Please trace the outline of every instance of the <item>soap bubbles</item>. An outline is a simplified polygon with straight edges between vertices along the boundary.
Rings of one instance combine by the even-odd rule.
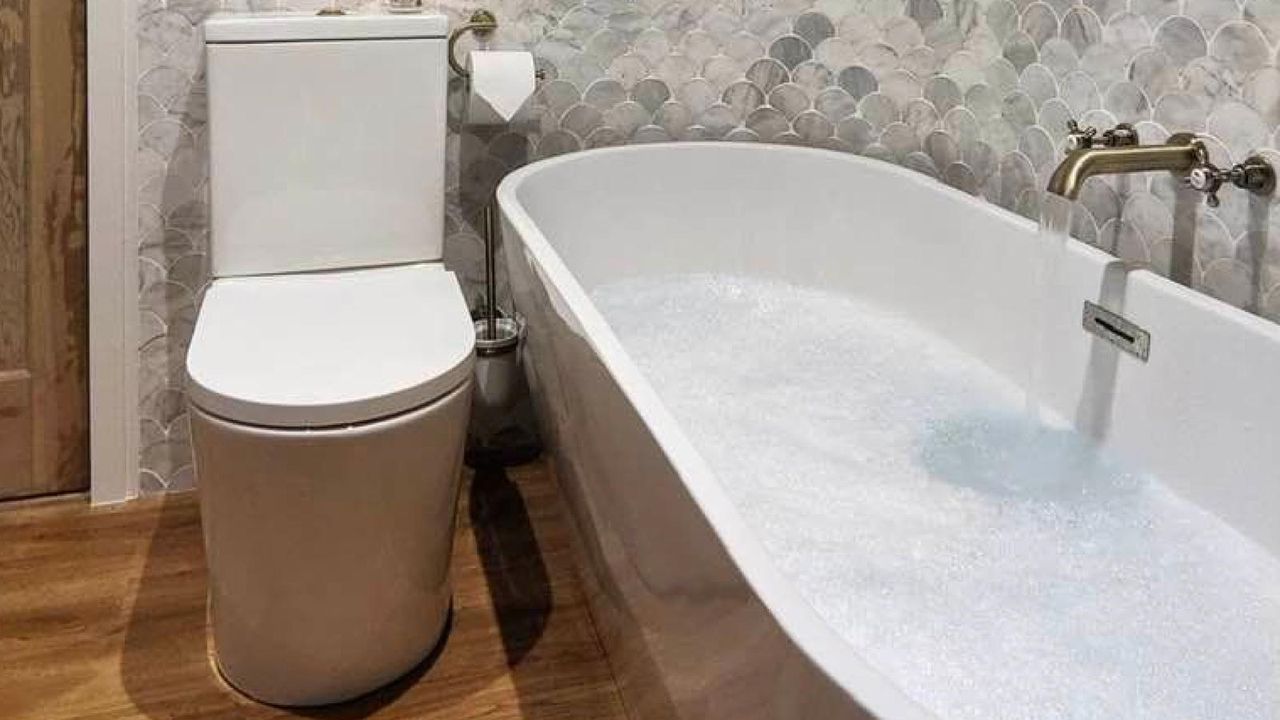
[[[973,357],[893,311],[842,295],[761,280],[719,274],[632,279],[598,287],[592,298],[776,562],[801,594],[850,646],[928,708],[947,718],[1275,718],[1280,709],[1280,563],[1215,517],[1175,495],[1156,478],[1101,450],[1057,418],[1038,425],[1023,411],[1023,390]]]

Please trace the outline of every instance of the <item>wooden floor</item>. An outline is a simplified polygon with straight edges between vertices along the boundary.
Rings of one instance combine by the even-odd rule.
[[[467,478],[454,554],[455,613],[444,648],[401,682],[358,701],[321,710],[293,711],[256,704],[227,688],[211,668],[205,621],[205,576],[197,502],[190,494],[143,500],[116,509],[89,510],[82,499],[0,507],[0,718],[54,720],[62,718],[350,718],[605,720],[623,717],[621,705],[584,604],[552,479],[541,464]]]

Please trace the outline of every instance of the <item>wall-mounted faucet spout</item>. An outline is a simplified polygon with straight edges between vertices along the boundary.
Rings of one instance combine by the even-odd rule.
[[[1073,122],[1069,127],[1068,152],[1049,180],[1047,191],[1070,200],[1077,199],[1084,182],[1094,175],[1135,173],[1166,170],[1179,174],[1186,186],[1205,194],[1210,207],[1218,206],[1217,192],[1225,184],[1247,190],[1257,195],[1271,195],[1276,187],[1276,174],[1272,165],[1260,156],[1253,156],[1227,169],[1220,169],[1210,161],[1207,147],[1192,133],[1173,134],[1164,145],[1136,145],[1136,135],[1115,135],[1123,125],[1107,133],[1112,135],[1104,147],[1092,146],[1093,131],[1081,131]]]
[[[1200,163],[1205,155],[1205,150],[1201,141],[1188,133],[1173,135],[1165,145],[1138,145],[1081,149],[1070,152],[1054,172],[1048,183],[1048,191],[1071,200],[1077,199],[1082,186],[1088,178],[1096,175],[1133,173],[1165,170],[1185,175]]]

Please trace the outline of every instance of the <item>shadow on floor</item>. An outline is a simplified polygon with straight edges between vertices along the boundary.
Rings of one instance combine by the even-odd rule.
[[[470,489],[469,511],[472,530],[486,577],[509,667],[517,672],[521,662],[541,637],[545,630],[553,608],[552,590],[547,571],[527,507],[519,488],[501,468],[485,467],[476,470]],[[517,689],[521,675],[516,672]]]

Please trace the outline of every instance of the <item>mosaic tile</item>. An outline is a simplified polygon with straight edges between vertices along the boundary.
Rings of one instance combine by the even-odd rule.
[[[830,18],[820,12],[805,12],[797,17],[793,25],[795,34],[804,40],[811,47],[816,46],[823,41],[835,35],[835,27]]]
[[[679,100],[688,107],[696,115],[706,110],[718,100],[720,93],[713,85],[704,79],[694,79],[680,86],[678,93]]]
[[[842,69],[838,76],[838,85],[854,98],[859,100],[879,88],[879,82],[870,70],[862,66],[854,65]]]
[[[922,145],[923,150],[930,158],[936,168],[947,168],[954,164],[959,164],[961,156],[959,146],[953,136],[941,130],[934,130],[927,135]]]
[[[924,44],[924,36],[917,21],[908,17],[895,17],[887,20],[882,29],[882,35],[884,42],[900,56],[902,56]]]
[[[1273,53],[1262,33],[1257,26],[1242,22],[1233,22],[1223,25],[1213,36],[1209,48],[1210,56],[1220,61],[1235,80],[1241,81],[1251,73],[1268,64]]]
[[[726,55],[716,55],[706,61],[703,65],[703,76],[715,87],[727,87],[738,78],[742,77],[742,64],[740,60],[735,60]],[[669,72],[669,63],[664,63],[658,70],[659,77],[671,85],[682,85],[690,79],[682,70],[686,66],[682,64],[678,65],[682,72],[675,73]]]
[[[807,110],[795,117],[792,122],[796,134],[808,144],[816,144],[833,136],[835,132],[835,125],[831,120],[822,114],[812,110]]]
[[[1153,45],[1168,54],[1177,66],[1183,66],[1195,59],[1205,55],[1208,50],[1207,41],[1203,30],[1190,19],[1184,16],[1173,16],[1166,19],[1157,27],[1153,41]]]
[[[1060,78],[1079,68],[1079,57],[1073,45],[1061,37],[1054,37],[1046,41],[1040,48],[1040,62],[1052,72],[1056,78]]]
[[[818,94],[814,101],[814,108],[833,121],[838,121],[857,112],[857,101],[846,91],[842,88],[836,87],[831,87]]]
[[[1077,6],[1068,11],[1061,20],[1061,37],[1071,44],[1077,54],[1082,56],[1088,49],[1096,44],[1101,40],[1103,31],[1101,18],[1091,9],[1083,6]]]
[[[650,112],[655,112],[659,106],[671,97],[671,91],[667,84],[658,78],[650,77],[640,81],[631,89],[631,98],[637,102]]]
[[[928,156],[919,151],[914,151],[909,153],[902,158],[901,163],[904,167],[935,178],[939,175],[936,166]]]
[[[1280,0],[1248,0],[1243,4],[1242,15],[1244,20],[1258,26],[1273,46],[1280,45]]]
[[[446,256],[475,298],[482,267],[475,209],[504,172],[533,160],[593,147],[678,140],[794,143],[856,153],[896,163],[1034,218],[1041,189],[1058,160],[1067,120],[1102,126],[1119,121],[1134,122],[1144,142],[1163,142],[1172,131],[1203,132],[1213,160],[1224,165],[1259,151],[1280,162],[1280,0],[960,0],[781,0],[740,4],[708,0],[676,0],[650,4],[612,0],[501,0],[493,9],[505,20],[496,44],[530,49],[546,76],[525,118],[505,132],[470,132],[451,109]],[[192,483],[182,386],[182,360],[207,274],[208,241],[206,103],[199,24],[213,10],[317,9],[326,0],[142,0],[138,2],[138,249],[143,487],[151,492]],[[1223,300],[1280,321],[1280,224],[1270,221],[1271,203],[1224,191],[1221,206],[1211,210],[1164,175],[1089,181],[1071,215],[1075,235],[1167,275],[1175,244],[1194,243],[1192,285]],[[442,8],[457,23],[475,6],[444,0]],[[455,80],[450,102],[457,105],[465,89]]]
[[[793,68],[812,57],[812,49],[800,36],[788,35],[776,39],[769,47],[768,52],[769,56],[777,60],[789,69]]]
[[[856,152],[861,152],[871,145],[877,134],[875,130],[867,120],[858,116],[850,116],[841,120],[837,125],[836,134],[838,138],[846,143]]]
[[[790,77],[789,71],[780,61],[770,58],[761,58],[752,63],[746,70],[744,75],[746,80],[753,84],[762,92],[769,92],[778,85],[789,81]]]
[[[938,75],[925,82],[923,89],[923,95],[935,108],[943,116],[963,101],[959,86],[949,77]]]
[[[746,107],[742,108],[743,113],[741,118],[729,105],[718,103],[707,108],[698,118],[698,124],[704,127],[710,137],[715,138],[724,136],[743,123],[751,108]]]
[[[821,63],[810,60],[801,63],[793,69],[791,74],[794,83],[805,91],[809,98],[814,98],[821,92],[832,85],[833,77],[831,70]]]
[[[980,182],[971,167],[961,162],[953,162],[944,169],[943,180],[949,185],[967,193],[977,195],[980,188]]]
[[[766,141],[771,140],[789,131],[791,126],[787,116],[776,108],[766,105],[754,109],[746,118],[744,123],[747,128],[751,130],[762,140]]]
[[[1018,142],[1018,149],[1031,161],[1039,176],[1042,184],[1046,184],[1048,177],[1056,166],[1059,159],[1057,148],[1053,139],[1043,128],[1037,125],[1028,126],[1020,135]]]

